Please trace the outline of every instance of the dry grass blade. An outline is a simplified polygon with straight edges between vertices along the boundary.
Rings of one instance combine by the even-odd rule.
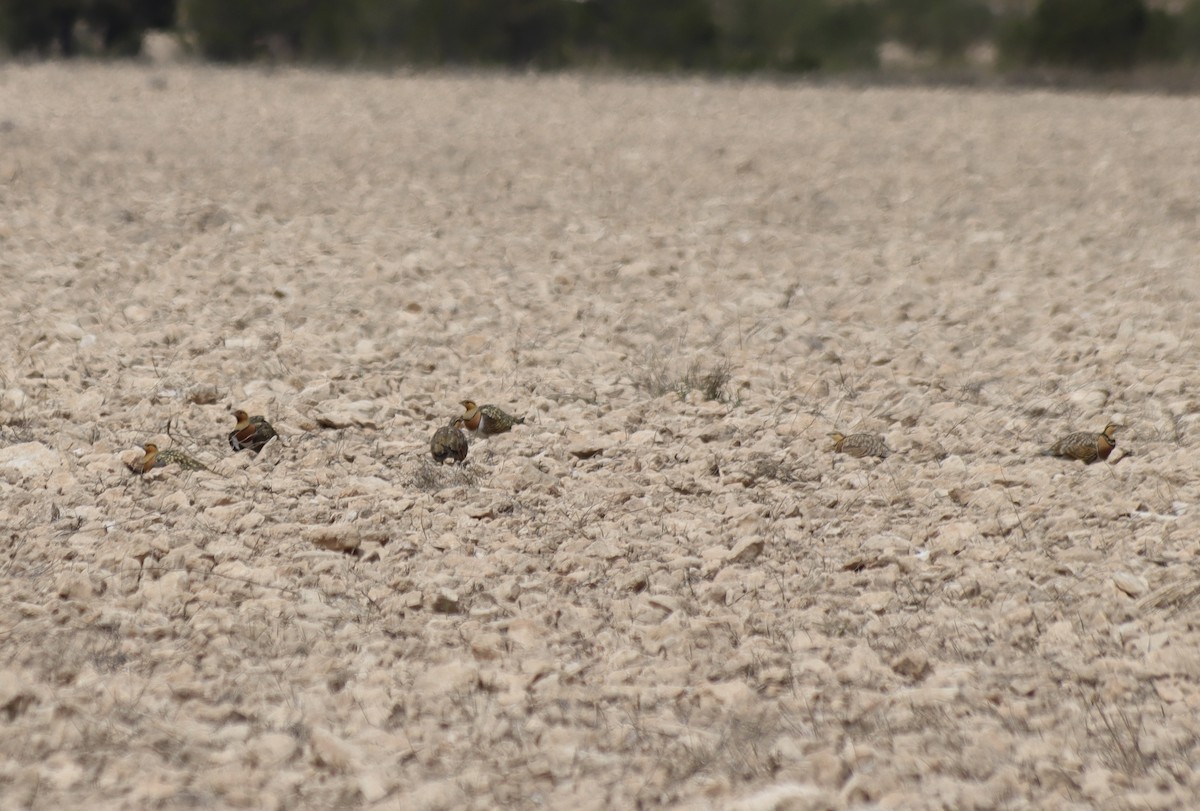
[[[1137,602],[1138,610],[1170,610],[1176,612],[1182,611],[1189,608],[1200,599],[1200,576],[1195,575],[1166,585],[1148,594]]]

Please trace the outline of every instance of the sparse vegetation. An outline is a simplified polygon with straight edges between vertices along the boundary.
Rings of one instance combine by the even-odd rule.
[[[414,468],[409,477],[409,486],[423,492],[435,492],[451,487],[459,486],[472,487],[476,486],[482,481],[483,472],[478,465],[472,465],[470,459],[460,464],[439,464],[430,459],[422,458]]]
[[[913,55],[907,64],[961,72],[973,47],[989,44],[1002,53],[1002,66],[1019,70],[1028,67],[1110,72],[1144,64],[1194,64],[1200,57],[1200,0],[1181,7],[1151,8],[1145,0],[1043,0],[1020,10],[979,0],[679,0],[649,4],[632,0],[453,0],[263,0],[253,3],[224,0],[58,0],[44,3],[0,0],[0,40],[10,53],[136,55],[145,31],[172,28],[205,58],[223,61],[312,61],[340,64],[492,65],[547,68],[613,66],[629,69],[794,73],[877,70],[885,44],[899,46]]]
[[[57,55],[69,57],[81,53],[108,54],[122,56],[136,55],[141,47],[143,34],[148,30],[173,27],[176,23],[176,0],[47,0],[43,2],[28,0],[0,0],[0,41],[13,53],[32,51],[44,56]]]
[[[1148,27],[1149,13],[1144,0],[1041,0],[1025,23],[1024,34],[1019,40],[1026,50],[1022,55],[1025,60],[1037,64],[1054,64],[1098,70],[1108,70],[1131,67],[1139,55],[1141,41]]]
[[[634,378],[635,385],[655,398],[672,392],[682,399],[697,390],[705,399],[736,406],[740,399],[731,388],[732,366],[726,358],[708,363],[696,360],[683,364],[677,364],[658,353],[650,353],[643,362],[638,374]]]

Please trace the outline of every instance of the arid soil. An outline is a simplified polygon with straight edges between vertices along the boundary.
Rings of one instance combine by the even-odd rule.
[[[0,69],[0,808],[801,809],[1181,809],[1200,805],[1199,397],[1200,100],[1189,98],[848,88],[680,79],[335,73],[184,66],[9,64]],[[434,466],[428,440],[471,399],[528,417],[510,433],[472,443],[465,466]],[[1109,462],[1090,466],[1039,455],[1057,437],[1120,425]],[[258,456],[229,450],[232,407],[267,416],[281,435]],[[833,456],[829,432],[880,432],[895,452],[884,461]],[[137,477],[128,468],[147,441],[195,456],[215,472],[168,466]]]

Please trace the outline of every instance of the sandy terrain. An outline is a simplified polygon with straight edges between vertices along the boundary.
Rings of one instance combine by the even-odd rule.
[[[0,808],[802,809],[1177,809],[1200,804],[1200,522],[1197,226],[1200,207],[1200,100],[1179,98],[871,89],[568,77],[389,76],[74,64],[0,67],[0,538]],[[474,443],[465,469],[433,466],[428,439],[468,397],[529,416],[513,433]],[[1121,424],[1111,463],[1087,466],[1037,455],[1056,437]],[[267,415],[282,436],[257,458],[228,449],[232,406]],[[126,469],[146,440],[195,455],[216,473],[167,467],[138,478]],[[896,452],[883,462],[831,456],[828,432],[879,431]]]

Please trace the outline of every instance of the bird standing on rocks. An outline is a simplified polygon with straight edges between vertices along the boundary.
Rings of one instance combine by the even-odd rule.
[[[143,446],[144,454],[142,460],[134,465],[135,472],[144,474],[157,467],[162,467],[174,463],[187,470],[204,470],[210,472],[215,472],[199,461],[179,451],[171,450],[159,450],[155,443],[147,443]]]
[[[437,429],[431,440],[430,451],[435,461],[440,464],[448,460],[452,460],[460,463],[464,461],[468,452],[468,442],[462,431],[465,422],[461,417],[453,420],[451,424]]]
[[[507,413],[495,405],[487,404],[479,407],[474,401],[465,400],[460,402],[464,406],[465,411],[461,418],[465,428],[478,438],[484,438],[509,431],[514,425],[525,423],[525,417],[515,417]]]
[[[1108,459],[1117,442],[1114,434],[1118,426],[1109,422],[1101,433],[1083,431],[1071,433],[1057,441],[1041,455],[1058,457],[1082,461],[1086,464]]]
[[[245,449],[258,453],[273,438],[277,436],[276,431],[263,416],[249,416],[244,410],[235,410],[233,414],[238,422],[228,437],[230,446],[235,452]]]
[[[866,433],[858,433],[847,436],[839,432],[833,432],[828,435],[835,441],[830,450],[858,458],[869,457],[887,458],[891,452],[882,436]]]

